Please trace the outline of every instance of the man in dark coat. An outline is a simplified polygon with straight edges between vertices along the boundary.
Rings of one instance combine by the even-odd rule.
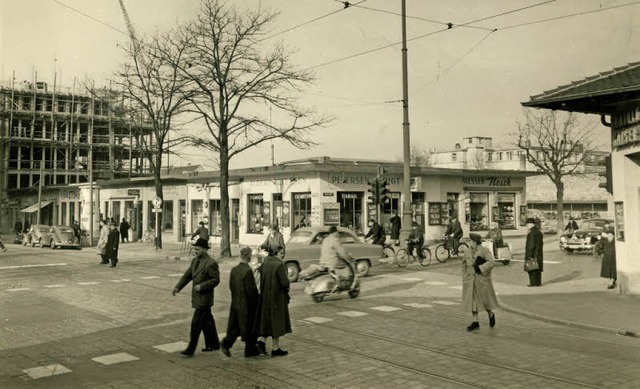
[[[282,260],[284,257],[284,247],[278,251],[270,253],[263,261],[260,268],[261,280],[259,301],[255,333],[264,338],[271,336],[273,344],[271,354],[273,356],[284,356],[289,353],[279,348],[279,337],[292,332],[288,307],[289,299],[289,282],[286,268]],[[258,342],[258,346],[261,352],[266,353],[266,342],[262,340]]]
[[[453,253],[457,253],[459,242],[463,235],[463,231],[460,223],[456,215],[452,215],[449,223],[445,232],[445,235],[453,239]]]
[[[376,220],[370,220],[368,224],[370,228],[368,232],[365,236],[365,239],[371,238],[373,244],[379,245],[383,246],[386,240],[386,235],[383,227],[378,224]]]
[[[528,272],[530,282],[528,286],[533,287],[542,286],[543,257],[543,235],[536,225],[536,222],[534,218],[526,218],[526,225],[529,231],[526,239],[525,252],[525,260],[534,259],[538,262],[539,269]]]
[[[413,254],[414,248],[417,252],[417,256],[422,259],[425,259],[422,252],[422,248],[424,244],[424,234],[422,229],[419,223],[413,221],[412,226],[412,230],[407,240],[407,250],[411,256]]]
[[[218,263],[206,253],[209,248],[207,239],[198,239],[193,245],[193,257],[192,262],[174,288],[172,293],[174,296],[190,282],[192,282],[192,305],[194,312],[191,324],[189,344],[185,350],[181,351],[182,355],[192,356],[195,352],[201,331],[203,332],[205,340],[205,348],[201,351],[206,352],[220,349],[220,344],[217,332],[214,318],[211,312],[214,299],[214,289],[219,283],[220,279]]]
[[[130,228],[129,224],[126,220],[126,218],[122,218],[122,220],[119,227],[121,238],[122,243],[126,242],[125,241],[129,242],[128,237],[128,232]]]
[[[229,357],[231,356],[230,349],[233,345],[240,335],[245,344],[245,349],[244,353],[245,357],[252,357],[260,354],[257,345],[257,338],[253,332],[257,309],[259,296],[252,270],[249,263],[251,261],[252,251],[249,247],[243,247],[240,252],[241,262],[232,269],[230,275],[229,288],[231,292],[231,304],[226,335],[221,344],[221,349],[224,354]]]
[[[203,221],[199,221],[199,226],[196,230],[191,236],[191,240],[197,237],[200,239],[204,239],[208,241],[209,237],[209,230],[205,227],[205,223]]]
[[[401,227],[401,219],[398,214],[398,210],[394,211],[394,216],[390,218],[391,228],[391,240],[392,238],[397,246],[399,243],[399,239]]]
[[[271,224],[269,227],[269,234],[260,248],[270,253],[277,253],[281,249],[285,249],[285,245],[283,235],[279,231],[279,227],[275,224]]]
[[[119,233],[115,226],[115,221],[110,220],[108,224],[109,231],[107,240],[105,257],[111,262],[110,267],[116,267],[118,260],[119,237]]]

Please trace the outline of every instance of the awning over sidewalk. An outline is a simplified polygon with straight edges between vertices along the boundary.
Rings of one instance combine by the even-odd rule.
[[[28,213],[32,213],[37,211],[39,208],[43,208],[47,206],[53,202],[51,201],[43,201],[40,203],[40,207],[38,207],[38,203],[35,204],[21,210],[20,212]]]

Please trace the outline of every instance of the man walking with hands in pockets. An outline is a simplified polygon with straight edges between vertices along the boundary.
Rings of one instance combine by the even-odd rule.
[[[211,312],[214,298],[214,288],[219,284],[220,280],[218,263],[208,255],[207,251],[209,248],[208,241],[204,239],[198,239],[193,245],[193,257],[192,262],[176,285],[172,292],[174,296],[190,282],[193,282],[192,297],[192,305],[194,312],[191,324],[190,336],[190,340],[186,349],[180,352],[186,356],[192,356],[195,352],[201,331],[203,332],[205,340],[205,348],[201,351],[206,352],[220,349],[220,344],[217,332],[214,318]]]

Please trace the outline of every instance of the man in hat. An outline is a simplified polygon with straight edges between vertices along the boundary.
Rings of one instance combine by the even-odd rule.
[[[460,223],[456,215],[452,215],[449,223],[445,232],[445,235],[453,239],[453,253],[456,254],[459,246],[459,242],[463,235],[463,231]]]
[[[174,288],[172,293],[174,296],[190,282],[192,282],[192,305],[194,312],[191,324],[190,336],[190,340],[186,349],[181,352],[184,356],[192,356],[195,352],[201,331],[203,332],[205,340],[205,348],[201,351],[206,352],[220,349],[220,344],[214,318],[211,312],[214,299],[214,289],[219,283],[220,279],[218,263],[208,255],[207,250],[209,249],[208,240],[200,238],[193,245],[193,257],[192,262]]]
[[[478,313],[480,309],[487,311],[489,320],[489,326],[494,327],[496,323],[495,313],[493,311],[498,305],[497,299],[491,277],[491,270],[495,265],[494,257],[489,249],[482,245],[482,236],[476,233],[469,233],[469,250],[465,251],[462,261],[462,281],[463,285],[462,294],[462,302],[461,306],[464,312],[471,312],[473,321],[467,328],[467,331],[474,331],[479,329]]]
[[[106,251],[105,255],[108,261],[110,261],[110,267],[116,267],[118,260],[118,255],[119,243],[120,235],[118,229],[117,229],[113,220],[108,221],[108,233],[106,245]]]
[[[199,221],[199,226],[196,230],[191,236],[191,239],[194,239],[196,236],[197,238],[206,240],[208,243],[209,237],[209,230],[205,227],[205,223],[203,221]]]
[[[525,248],[525,261],[528,260],[533,259],[537,261],[539,269],[533,270],[528,272],[530,282],[528,286],[533,287],[542,286],[543,257],[543,235],[537,226],[535,218],[526,218],[526,226],[528,231]]]
[[[421,227],[419,223],[413,221],[412,226],[412,230],[407,240],[407,249],[410,255],[413,255],[413,250],[417,248],[417,254],[419,258],[424,259],[422,252],[422,248],[424,244],[424,234]]]
[[[383,227],[379,225],[376,220],[371,219],[368,223],[369,228],[370,228],[366,235],[365,234],[365,239],[371,238],[371,243],[373,244],[383,246],[386,240],[386,234]]]

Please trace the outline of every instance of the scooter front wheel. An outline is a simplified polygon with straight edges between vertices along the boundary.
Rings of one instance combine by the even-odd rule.
[[[312,299],[315,303],[319,303],[323,301],[324,297],[324,294],[320,293],[316,293],[311,295]]]
[[[350,290],[348,293],[350,298],[357,298],[359,295],[360,290],[358,289],[354,289],[356,290]]]

